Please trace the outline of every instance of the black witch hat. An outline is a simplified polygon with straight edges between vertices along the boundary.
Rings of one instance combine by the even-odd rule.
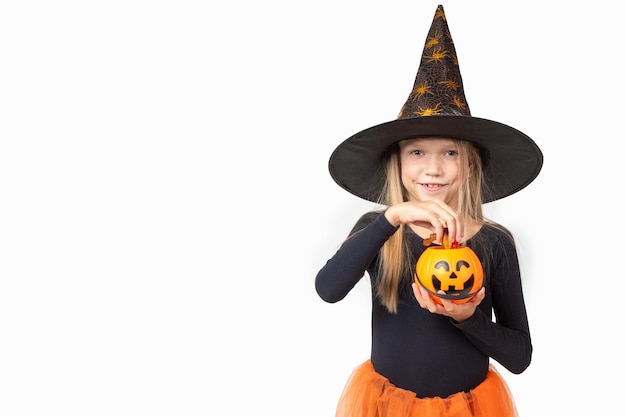
[[[483,202],[488,203],[508,196],[526,187],[538,176],[543,163],[542,152],[531,138],[518,130],[498,122],[472,116],[465,97],[456,53],[443,8],[440,4],[436,11],[423,51],[414,86],[397,119],[365,129],[348,138],[335,149],[330,158],[329,169],[332,177],[338,185],[353,194],[369,201],[378,202],[384,179],[384,160],[388,148],[401,140],[424,137],[437,137],[466,140],[472,143],[480,150],[484,173],[484,179],[490,194],[482,196]]]

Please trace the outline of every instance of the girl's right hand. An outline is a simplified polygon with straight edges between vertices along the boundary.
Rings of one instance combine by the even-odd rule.
[[[409,201],[396,204],[387,208],[385,212],[385,216],[390,223],[397,227],[402,224],[411,224],[425,228],[436,234],[436,241],[441,243],[443,238],[444,228],[447,227],[449,236],[451,241],[462,242],[464,233],[464,226],[459,214],[443,201],[435,199],[427,201]]]

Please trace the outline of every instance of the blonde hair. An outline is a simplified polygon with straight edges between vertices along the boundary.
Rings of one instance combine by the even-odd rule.
[[[376,295],[385,307],[392,313],[396,313],[399,297],[399,288],[402,277],[412,273],[414,266],[410,262],[410,249],[404,238],[406,225],[401,225],[398,231],[390,237],[382,247],[378,266],[380,279],[377,284]],[[461,140],[455,140],[459,154],[459,177],[463,179],[459,188],[456,209],[462,218],[480,221],[484,221],[482,206],[483,171],[479,150],[469,142]],[[386,179],[378,202],[383,205],[388,206],[408,201],[407,193],[401,182],[401,167],[397,143],[389,151],[386,166]]]

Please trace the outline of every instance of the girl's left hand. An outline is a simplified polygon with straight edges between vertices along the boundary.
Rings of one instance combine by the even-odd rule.
[[[464,321],[471,317],[474,313],[476,308],[485,297],[485,289],[484,287],[473,297],[467,302],[462,304],[456,304],[449,300],[441,299],[442,304],[435,303],[429,295],[427,291],[416,283],[412,283],[413,292],[419,304],[422,308],[426,309],[432,313],[448,316],[458,322]]]

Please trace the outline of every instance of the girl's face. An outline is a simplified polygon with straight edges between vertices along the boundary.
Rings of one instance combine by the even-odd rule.
[[[460,170],[460,159],[456,142],[450,139],[438,138],[421,138],[401,141],[399,145],[402,183],[408,193],[410,200],[423,201],[438,199],[443,201],[452,207],[456,207],[461,178],[459,178]]]

